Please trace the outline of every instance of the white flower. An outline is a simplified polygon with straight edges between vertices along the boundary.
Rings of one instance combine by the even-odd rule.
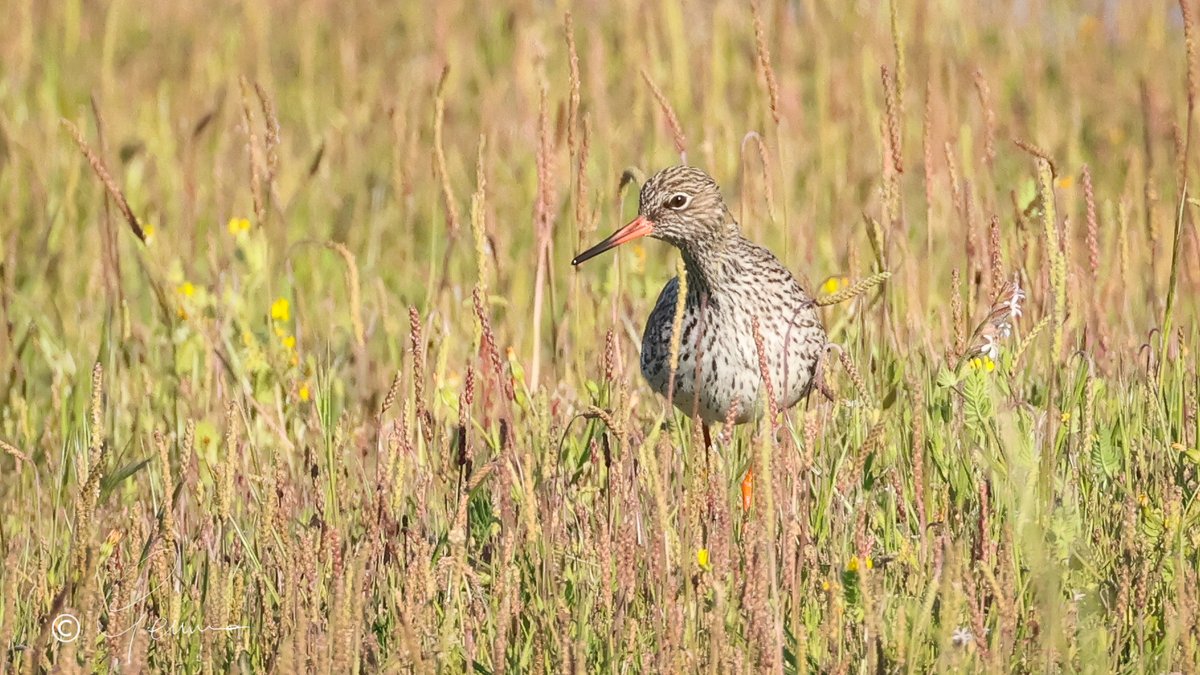
[[[980,349],[980,353],[989,357],[994,361],[999,361],[1000,351],[996,336],[990,333],[983,335],[984,343]]]
[[[960,627],[955,629],[952,635],[952,643],[958,647],[963,647],[973,642],[975,638],[974,634],[967,628],[963,627]]]
[[[1022,312],[1021,308],[1021,304],[1027,296],[1019,284],[1019,277],[1014,275],[1013,285],[1014,287],[1013,293],[1008,303],[1010,308],[1010,317],[1015,320],[1020,317]]]

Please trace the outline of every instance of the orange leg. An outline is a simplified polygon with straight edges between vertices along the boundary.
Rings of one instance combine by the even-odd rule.
[[[748,513],[752,505],[754,485],[754,473],[752,468],[748,468],[741,482],[742,507],[744,513]]]

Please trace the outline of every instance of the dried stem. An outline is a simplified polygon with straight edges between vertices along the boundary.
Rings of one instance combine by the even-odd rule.
[[[109,172],[103,161],[92,150],[83,137],[79,129],[72,123],[64,118],[60,122],[69,132],[90,164],[93,170],[117,205],[124,216],[134,234],[143,242],[147,241],[146,236],[137,218],[133,213],[125,196]]]
[[[686,139],[681,125],[673,108],[662,91],[653,81],[647,72],[643,67],[641,74],[644,81],[651,90],[665,116],[672,133],[674,145],[681,158],[681,163],[686,164]]]

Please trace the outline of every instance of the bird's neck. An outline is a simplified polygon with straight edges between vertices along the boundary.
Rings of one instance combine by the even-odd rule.
[[[747,240],[735,233],[729,236],[707,240],[690,242],[680,248],[687,275],[687,284],[689,295],[695,294],[720,295],[723,289],[734,283],[740,264],[739,258],[744,257]]]

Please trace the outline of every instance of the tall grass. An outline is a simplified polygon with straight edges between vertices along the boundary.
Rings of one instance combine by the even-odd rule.
[[[934,2],[517,3],[484,9],[470,3],[85,3],[2,4],[0,48],[0,495],[0,669],[4,672],[662,672],[1057,671],[1192,672],[1200,668],[1200,421],[1196,364],[1200,238],[1190,185],[1195,71],[1191,3],[1081,3],[1050,0],[991,6]],[[664,243],[639,241],[577,270],[568,264],[577,247],[628,220],[639,176],[682,159],[715,175],[748,236],[778,252],[817,297],[830,335],[819,395],[755,424],[705,435],[641,381],[637,357],[642,323],[679,259]]]

